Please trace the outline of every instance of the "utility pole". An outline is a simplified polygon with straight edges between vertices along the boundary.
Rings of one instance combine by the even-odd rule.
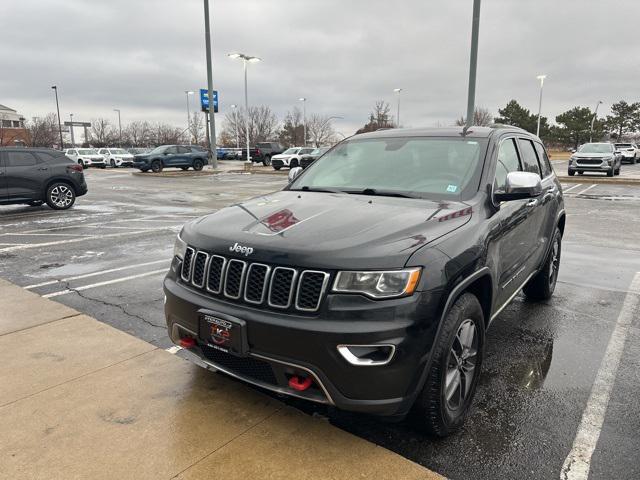
[[[68,127],[70,128],[71,144],[72,147],[75,147],[75,143],[73,125],[73,113],[68,114],[70,115],[71,125]]]
[[[209,0],[204,0],[205,32],[206,51],[207,73],[207,79],[209,106],[209,113],[210,117],[209,126],[210,130],[209,137],[209,144],[211,159],[211,165],[213,169],[216,169],[218,165],[217,158],[217,151],[215,125],[214,99],[213,94],[212,61],[211,41],[209,11]]]
[[[58,97],[58,93],[57,86],[55,85],[50,87],[55,91],[56,104],[57,110],[57,116],[59,128],[60,148],[61,150],[64,149],[64,145],[63,141],[61,123],[59,104]]]
[[[467,115],[465,127],[463,129],[463,136],[472,125],[475,107],[475,98],[476,80],[479,25],[481,0],[474,0],[473,8],[472,27],[472,33],[470,55],[470,64],[469,77],[468,96]]]
[[[597,114],[599,105],[603,103],[602,101],[598,101],[598,102],[596,105],[594,114],[591,121],[590,128],[590,144],[593,140],[592,135],[593,135],[594,123],[597,117]]]

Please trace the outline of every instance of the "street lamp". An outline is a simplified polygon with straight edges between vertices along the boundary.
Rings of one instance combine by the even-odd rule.
[[[395,88],[394,91],[397,95],[397,126],[400,127],[400,93],[401,93],[403,89],[401,88]]]
[[[536,77],[540,82],[539,107],[537,123],[537,132],[536,134],[539,138],[540,130],[541,112],[542,98],[544,81],[546,77],[546,75],[539,75]]]
[[[236,134],[236,148],[239,149],[239,128],[238,123],[237,106],[236,104],[232,104],[229,106],[233,109],[234,127]]]
[[[305,148],[307,145],[307,136],[306,129],[307,125],[306,124],[306,97],[303,97],[299,98],[299,101],[303,102],[303,129],[304,141],[303,141]]]
[[[232,59],[240,59],[243,61],[244,77],[244,85],[245,107],[245,119],[246,141],[247,157],[247,161],[250,162],[250,149],[249,126],[249,113],[248,98],[247,75],[247,63],[256,63],[261,61],[261,59],[257,57],[250,56],[240,53],[229,53],[227,56]]]
[[[186,95],[187,111],[187,130],[189,133],[189,140],[191,143],[191,133],[190,128],[191,124],[190,111],[190,101],[189,97],[190,95],[194,95],[195,91],[184,91],[185,95]]]
[[[590,144],[593,140],[592,137],[594,125],[594,123],[597,117],[597,114],[599,105],[603,103],[603,101],[598,101],[598,102],[596,105],[594,114],[591,121],[590,130]]]
[[[64,149],[64,145],[62,135],[61,121],[60,114],[58,97],[58,93],[57,86],[55,85],[50,87],[55,91],[56,104],[57,110],[57,116],[59,128],[60,148],[60,149]]]
[[[121,113],[120,109],[114,109],[113,111],[118,113],[119,134],[119,147],[122,148],[122,137],[121,118]]]

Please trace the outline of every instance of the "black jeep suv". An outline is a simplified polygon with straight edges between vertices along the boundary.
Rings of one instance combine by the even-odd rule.
[[[170,270],[164,281],[166,319],[171,340],[197,354],[209,366],[260,387],[349,410],[401,417],[413,407],[421,424],[434,434],[444,436],[461,427],[474,395],[485,348],[485,329],[521,290],[532,300],[550,299],[556,285],[565,220],[562,191],[540,139],[520,129],[500,126],[462,129],[393,129],[358,135],[343,141],[301,173],[292,170],[293,180],[284,190],[233,205],[186,224],[178,237]]]
[[[45,202],[53,209],[62,210],[70,208],[75,202],[76,197],[87,193],[87,186],[83,173],[83,167],[60,152],[52,149],[38,148],[5,147],[0,149],[0,204],[28,204],[34,206],[40,206]]]

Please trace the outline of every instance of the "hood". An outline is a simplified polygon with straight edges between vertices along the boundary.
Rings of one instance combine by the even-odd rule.
[[[276,158],[277,159],[286,159],[291,157],[293,155],[286,154],[288,155],[281,154],[276,155],[272,156],[272,159]]]
[[[579,158],[599,158],[610,157],[614,155],[613,152],[607,153],[581,153],[577,152],[573,154],[573,156]]]
[[[439,202],[426,200],[313,192],[281,191],[230,206],[186,224],[182,234],[183,240],[195,247],[227,256],[232,256],[268,263],[326,269],[387,268],[399,268],[404,266],[409,258],[416,250],[467,223],[471,217],[471,206],[457,202]],[[253,249],[247,257],[230,249],[236,245]]]

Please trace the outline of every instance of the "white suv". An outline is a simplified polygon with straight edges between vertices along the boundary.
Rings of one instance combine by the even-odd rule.
[[[110,148],[101,148],[99,151],[100,154],[104,156],[108,165],[114,168],[120,167],[133,166],[134,156],[129,152],[121,148]]]
[[[309,147],[293,147],[286,150],[282,153],[271,157],[271,164],[275,170],[279,170],[283,167],[292,168],[300,166],[300,158],[304,155],[311,153],[314,149]]]
[[[636,163],[639,155],[638,148],[635,144],[627,143],[615,143],[615,149],[621,152],[622,157],[622,161],[628,161],[632,164]]]
[[[64,152],[67,157],[86,168],[92,166],[94,167],[105,168],[106,166],[105,158],[95,149],[89,148],[71,148],[64,151]]]

